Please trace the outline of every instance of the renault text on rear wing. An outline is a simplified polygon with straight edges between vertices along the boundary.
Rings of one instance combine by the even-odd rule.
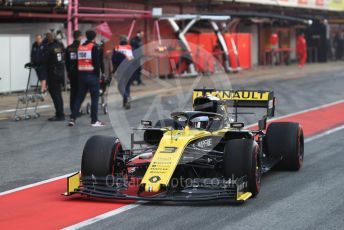
[[[220,100],[228,102],[228,105],[235,108],[267,108],[267,117],[273,117],[275,109],[275,100],[273,91],[251,90],[227,90],[205,89],[194,89],[193,96],[193,102],[197,97],[208,96],[214,96],[220,99]]]

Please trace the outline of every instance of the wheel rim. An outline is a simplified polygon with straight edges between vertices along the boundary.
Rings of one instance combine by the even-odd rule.
[[[116,176],[115,175],[116,168],[115,162],[116,164],[117,153],[119,152],[120,148],[121,147],[119,141],[118,143],[117,141],[116,146],[113,151],[114,152],[113,157],[112,173],[112,175]]]
[[[298,138],[298,156],[299,164],[301,167],[303,163],[304,153],[304,144],[303,137],[304,139],[301,127],[299,127]]]

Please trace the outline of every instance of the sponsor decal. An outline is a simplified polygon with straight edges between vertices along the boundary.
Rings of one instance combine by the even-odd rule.
[[[196,142],[194,145],[199,148],[204,148],[211,147],[212,145],[212,140],[213,139],[210,138],[206,139]]]
[[[57,53],[57,61],[60,62],[62,61],[62,54],[61,53]]]
[[[245,91],[225,90],[218,90],[220,91],[207,92],[206,95],[213,96],[220,98],[222,100],[244,100],[261,101],[265,101],[269,100],[269,98],[270,92],[266,91]],[[194,98],[198,97],[203,95],[204,94],[200,91],[195,91],[194,94]]]
[[[78,59],[81,60],[85,60],[92,59],[92,52],[90,51],[78,51]]]
[[[238,191],[242,191],[248,187],[247,184],[246,180],[245,182],[243,182],[238,185],[237,184],[237,189]]]
[[[177,148],[178,147],[166,147],[161,151],[159,152],[164,153],[172,153],[176,152]]]
[[[162,179],[158,176],[151,176],[153,177],[149,178],[149,181],[152,183],[156,183]]]
[[[73,60],[77,60],[77,53],[75,52],[71,52],[70,55],[70,59]]]

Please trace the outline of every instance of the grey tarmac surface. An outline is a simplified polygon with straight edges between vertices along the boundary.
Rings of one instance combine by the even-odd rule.
[[[343,201],[341,197],[344,190],[344,180],[342,166],[344,162],[343,148],[344,144],[343,132],[339,132],[320,140],[316,140],[306,145],[306,161],[305,166],[300,173],[296,174],[283,172],[279,173],[272,172],[264,178],[261,194],[255,199],[242,206],[231,206],[227,204],[197,205],[147,204],[90,226],[93,230],[99,228],[134,229],[165,228],[169,229],[220,228],[245,229],[307,229],[340,229],[344,221],[341,215],[343,211]],[[77,126],[72,128],[67,127],[67,122],[48,123],[45,117],[35,120],[24,122],[0,121],[0,192],[3,191],[79,170],[83,145],[90,136],[98,134],[105,135],[115,135],[107,116],[102,115],[99,117],[109,125],[103,128],[91,128],[87,115],[78,120]],[[344,99],[344,71],[336,71],[325,74],[321,73],[315,74],[311,77],[288,80],[276,80],[235,84],[232,88],[261,89],[275,90],[277,99],[277,116],[285,115]],[[132,106],[135,110],[126,112],[127,119],[133,126],[141,120],[154,97],[146,97],[140,100],[133,102]],[[175,96],[162,97],[162,104],[169,110],[174,110],[178,100]],[[257,120],[252,118],[243,119],[249,124]],[[190,99],[186,98],[186,102],[191,109]]]

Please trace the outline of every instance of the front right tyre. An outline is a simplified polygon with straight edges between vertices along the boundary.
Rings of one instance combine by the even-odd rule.
[[[226,179],[238,179],[246,176],[248,191],[251,192],[253,197],[257,195],[260,191],[261,179],[261,164],[259,154],[259,146],[254,140],[250,139],[236,139],[227,141],[225,147],[223,163],[223,173]]]

